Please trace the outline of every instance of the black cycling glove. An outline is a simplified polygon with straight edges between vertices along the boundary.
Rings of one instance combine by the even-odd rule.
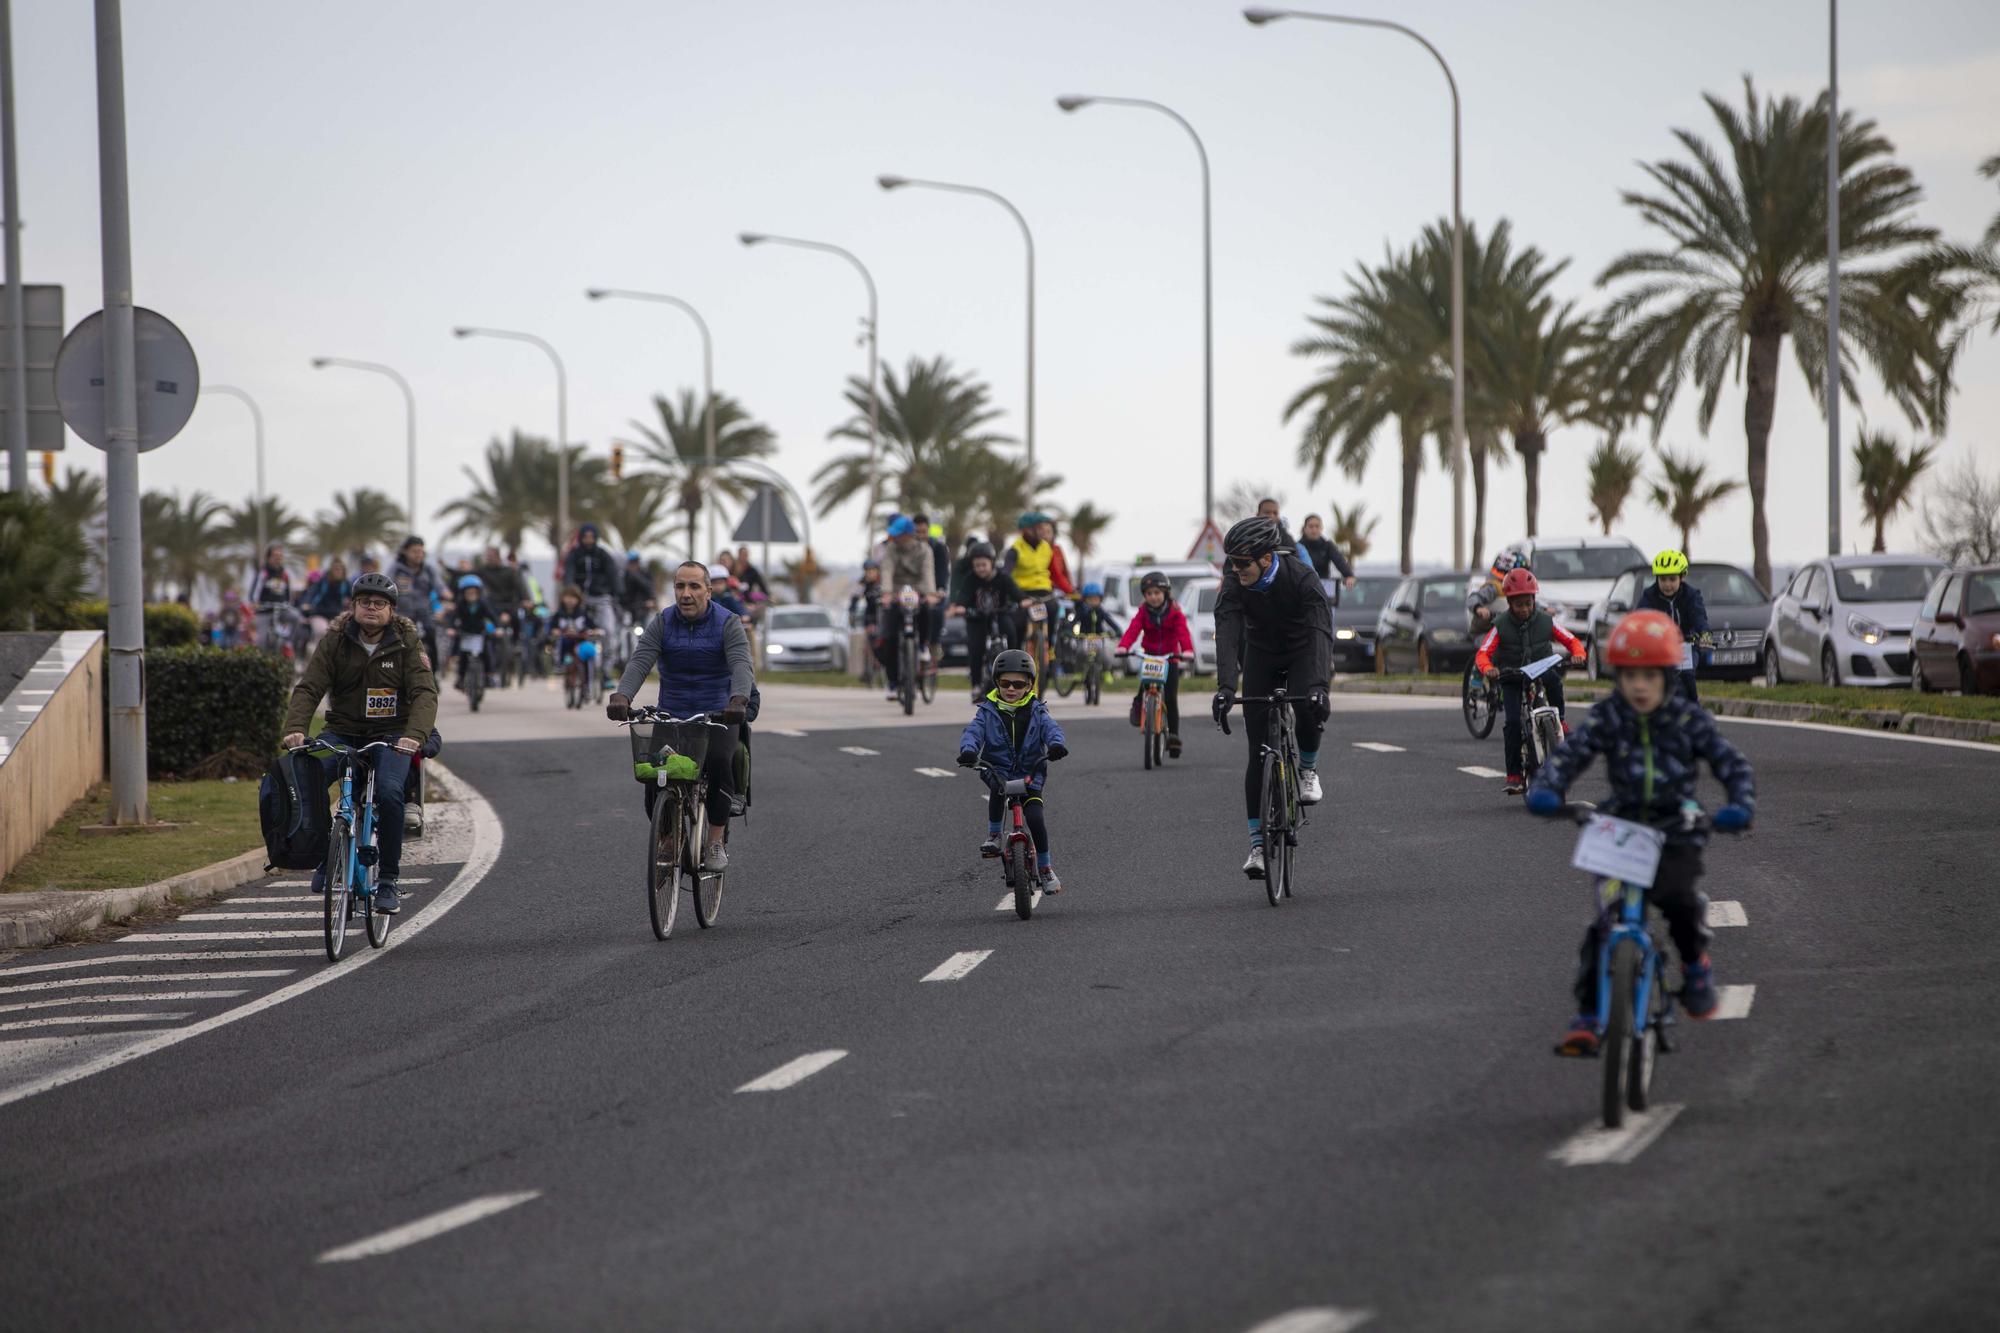
[[[970,768],[975,767],[978,762],[978,757],[976,752],[972,750],[961,750],[956,757],[958,766]]]
[[[1059,761],[1068,755],[1067,747],[1060,743],[1050,743],[1047,748],[1047,756],[1050,761]]]
[[[1234,706],[1236,698],[1235,691],[1227,686],[1216,691],[1212,703],[1212,714],[1216,723],[1225,733],[1229,733],[1228,716],[1229,710]]]
[[[1324,686],[1312,688],[1308,696],[1308,702],[1318,721],[1323,724],[1330,718],[1331,708],[1329,693]]]

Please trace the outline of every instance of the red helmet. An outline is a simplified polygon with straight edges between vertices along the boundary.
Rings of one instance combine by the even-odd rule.
[[[1518,566],[1507,573],[1500,586],[1501,595],[1506,598],[1527,595],[1531,596],[1537,594],[1539,590],[1538,581],[1530,569]]]
[[[1678,668],[1681,664],[1684,643],[1680,630],[1669,616],[1658,611],[1643,610],[1629,614],[1618,623],[1609,636],[1603,658],[1605,664],[1612,669],[1638,667]]]

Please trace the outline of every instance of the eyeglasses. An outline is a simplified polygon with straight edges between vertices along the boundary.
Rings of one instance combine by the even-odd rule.
[[[381,610],[391,609],[394,604],[385,598],[374,596],[366,596],[355,599],[354,605],[358,609]]]
[[[1025,691],[1031,688],[1031,682],[1014,679],[1009,679],[996,682],[998,691],[1013,692]]]

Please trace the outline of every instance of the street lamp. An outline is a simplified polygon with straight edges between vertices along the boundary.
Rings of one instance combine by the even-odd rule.
[[[867,290],[868,306],[865,336],[869,357],[868,377],[871,450],[868,507],[864,520],[864,529],[872,531],[880,490],[880,453],[877,326],[878,320],[877,290],[871,273],[858,257],[842,247],[822,242],[764,233],[742,232],[738,239],[746,248],[768,243],[789,246],[834,254],[851,263],[861,275]]]
[[[556,440],[558,507],[557,539],[555,545],[559,568],[563,543],[569,532],[569,446],[567,427],[567,384],[565,367],[555,348],[545,340],[535,335],[517,331],[477,327],[460,326],[453,329],[454,337],[462,338],[482,336],[528,343],[538,347],[550,357],[556,372],[557,394],[557,436]]]
[[[998,203],[1010,214],[1021,229],[1026,245],[1027,269],[1027,359],[1025,433],[1027,459],[1031,472],[1035,458],[1035,252],[1032,234],[1024,217],[1012,203],[999,193],[983,187],[883,174],[876,179],[878,184],[886,193],[910,186],[983,197]]]
[[[393,368],[383,364],[339,357],[314,357],[311,363],[316,370],[331,366],[381,374],[394,381],[404,395],[406,408],[408,522],[413,530],[421,526],[417,509],[417,451],[416,406],[413,392],[407,380]]]
[[[204,384],[199,388],[199,393],[219,393],[235,398],[247,406],[253,419],[255,460],[255,495],[257,552],[256,563],[262,563],[268,542],[266,504],[265,430],[263,416],[258,404],[248,392],[230,385]]]
[[[715,402],[712,368],[712,341],[708,325],[699,312],[692,304],[671,295],[623,289],[591,288],[586,291],[587,298],[595,302],[609,297],[668,304],[684,311],[694,320],[702,338],[705,403],[705,467],[708,480],[713,481],[716,463]],[[715,510],[711,504],[708,519],[708,543],[712,548],[715,543]]]
[[[1213,386],[1212,259],[1210,169],[1204,143],[1189,122],[1170,107],[1148,99],[1079,95],[1067,95],[1055,99],[1059,108],[1068,114],[1093,104],[1138,107],[1157,111],[1171,118],[1187,132],[1196,147],[1201,171],[1202,199],[1202,237],[1203,251],[1202,274],[1204,313],[1204,486],[1203,506],[1205,527],[1213,522],[1214,438]]]
[[[1243,10],[1244,19],[1256,26],[1291,18],[1384,29],[1401,33],[1422,45],[1437,61],[1446,78],[1451,94],[1453,114],[1453,244],[1452,267],[1452,470],[1453,492],[1454,568],[1466,568],[1464,479],[1466,468],[1466,434],[1464,408],[1463,229],[1461,202],[1461,110],[1458,88],[1451,69],[1438,49],[1415,30],[1395,21],[1306,11],[1254,7]]]

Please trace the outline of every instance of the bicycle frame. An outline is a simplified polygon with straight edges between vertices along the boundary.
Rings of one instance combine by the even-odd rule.
[[[1032,887],[1038,889],[1041,884],[1041,873],[1036,846],[1025,822],[1025,801],[1031,791],[1026,778],[1004,779],[993,766],[982,763],[977,767],[990,790],[999,792],[1005,798],[1006,810],[1002,858],[1003,870],[1006,863],[1005,849],[1024,842],[1029,852],[1027,860]]]
[[[1641,951],[1632,1011],[1635,1016],[1650,1015],[1654,988],[1659,986],[1664,1000],[1658,1023],[1662,1029],[1672,1021],[1674,997],[1664,984],[1665,959],[1646,924],[1646,889],[1619,880],[1599,879],[1600,913],[1606,924],[1596,960],[1598,1008],[1596,1018],[1601,1032],[1610,1024],[1612,1000],[1612,960],[1619,944],[1630,940]],[[1671,1049],[1666,1043],[1664,1030],[1658,1033],[1662,1049]]]
[[[347,831],[348,864],[345,868],[349,892],[367,902],[373,901],[375,886],[370,870],[378,864],[376,841],[376,775],[373,763],[363,765],[361,757],[366,751],[391,747],[391,741],[377,741],[358,747],[349,747],[314,738],[301,749],[337,755],[341,758],[340,795],[332,817],[336,831]],[[355,771],[365,767],[366,775],[360,803],[355,800]]]

